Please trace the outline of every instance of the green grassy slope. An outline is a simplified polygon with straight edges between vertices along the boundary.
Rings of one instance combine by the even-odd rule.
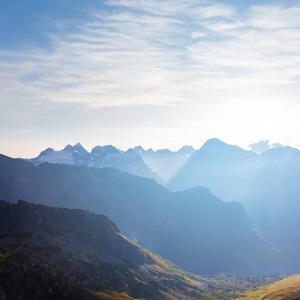
[[[240,299],[251,300],[293,300],[300,299],[300,275],[293,275],[276,282],[272,284],[266,285],[253,290],[242,293]]]

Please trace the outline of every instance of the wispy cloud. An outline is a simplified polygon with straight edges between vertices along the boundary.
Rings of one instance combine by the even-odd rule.
[[[2,93],[2,102],[17,98],[21,101],[44,101],[81,103],[90,108],[125,105],[176,105],[197,99],[207,90],[231,89],[256,86],[293,84],[300,75],[300,33],[299,22],[300,7],[266,6],[255,6],[244,10],[242,14],[238,14],[233,6],[207,1],[178,1],[110,0],[105,2],[108,9],[92,12],[88,20],[61,20],[55,23],[55,33],[47,33],[52,48],[45,50],[29,47],[16,52],[0,51],[0,60],[2,71],[0,77],[0,86]]]
[[[298,6],[287,7],[266,5],[267,6],[255,6],[251,7],[248,21],[250,25],[257,28],[272,29],[292,28],[296,28],[300,26],[300,21],[299,17],[300,11],[300,7]]]

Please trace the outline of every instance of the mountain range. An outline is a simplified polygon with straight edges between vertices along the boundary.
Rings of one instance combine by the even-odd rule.
[[[172,178],[186,163],[195,151],[193,147],[189,146],[184,146],[176,152],[171,151],[168,149],[163,149],[155,151],[151,149],[145,150],[140,146],[138,146],[132,149],[135,153],[142,157],[143,160],[151,170],[153,170],[163,179],[165,183],[168,183]]]
[[[277,255],[260,234],[257,228],[247,215],[241,204],[236,202],[226,203],[215,197],[207,188],[197,187],[182,192],[171,192],[151,179],[139,177],[110,168],[104,168],[100,169],[88,167],[44,163],[37,166],[21,160],[13,159],[0,155],[0,198],[15,203],[20,199],[36,203],[69,208],[79,208],[106,215],[116,222],[120,229],[121,233],[139,243],[144,247],[170,260],[186,270],[198,274],[204,273],[231,272],[245,274],[270,272],[282,270],[279,261],[274,265]]]
[[[183,190],[197,185],[201,185],[207,187],[217,196],[226,201],[236,200],[241,193],[245,190],[249,179],[258,168],[259,170],[260,164],[257,159],[258,155],[251,151],[248,151],[236,146],[229,145],[217,139],[210,139],[198,150],[194,152],[193,156],[189,160],[183,167],[174,177],[169,183],[168,186],[171,190]]]
[[[190,146],[185,146],[176,152],[165,149],[154,151],[151,149],[145,150],[140,146],[123,151],[111,145],[101,146],[96,146],[89,152],[79,143],[73,146],[67,145],[64,149],[57,151],[52,148],[48,148],[40,153],[38,157],[27,159],[26,160],[36,165],[46,162],[82,166],[86,166],[99,168],[108,167],[112,167],[131,174],[147,178],[152,178],[161,184],[166,184],[180,169],[194,152],[194,148]]]
[[[249,146],[253,151],[243,149],[237,146],[227,144],[215,138],[208,140],[198,151],[190,146],[183,146],[179,151],[172,151],[168,149],[154,150],[150,149],[146,150],[139,146],[123,151],[111,145],[103,146],[96,146],[89,152],[79,143],[73,146],[67,145],[63,150],[57,151],[51,148],[42,151],[38,157],[26,160],[36,165],[46,162],[79,166],[86,166],[99,168],[110,167],[142,177],[155,179],[159,183],[174,191],[183,190],[198,185],[207,187],[217,196],[223,200],[228,201],[236,200],[239,201],[248,189],[248,185],[253,175],[262,168],[270,164],[284,162],[300,151],[291,147],[284,147],[277,143],[269,145],[269,141],[262,141]]]
[[[300,153],[298,152],[284,161],[280,161],[269,164],[262,168],[252,176],[245,194],[240,199],[256,224],[257,224],[266,238],[279,250],[287,253],[291,264],[295,268],[300,269],[299,255],[300,251],[300,238],[299,234],[300,222],[299,218],[300,202]],[[278,154],[275,148],[268,156],[277,156]]]
[[[125,152],[116,148],[111,145],[94,147],[90,153],[79,143],[73,146],[67,145],[63,150],[57,151],[51,148],[48,148],[40,153],[38,157],[26,160],[36,165],[46,162],[80,166],[86,166],[99,168],[110,167],[135,175],[148,178],[153,178],[160,183],[164,183],[161,177],[150,169],[144,162],[142,158],[133,151],[129,150]]]
[[[1,185],[0,196],[4,199],[14,202],[21,198],[37,203],[74,208],[80,208],[106,214],[116,222],[123,234],[171,260],[194,273],[227,271],[251,273],[258,273],[268,265],[267,270],[275,259],[277,271],[299,271],[300,238],[297,233],[300,225],[297,213],[299,211],[300,153],[298,149],[276,145],[266,147],[266,142],[262,143],[267,150],[259,154],[236,146],[227,144],[217,139],[210,139],[198,151],[186,146],[176,153],[167,149],[155,151],[136,147],[123,152],[111,146],[96,147],[89,153],[81,145],[67,146],[63,151],[46,150],[37,158],[31,160],[35,165],[1,156],[0,178]],[[97,162],[103,161],[119,170],[117,158],[125,154],[134,157],[150,170],[149,164],[153,169],[147,179],[119,172]],[[240,245],[242,240],[245,246],[249,236],[255,236],[254,241],[248,251]],[[165,188],[149,178],[153,178],[156,173],[164,183]],[[53,164],[53,162],[67,163],[57,158],[73,157],[67,165]],[[81,166],[90,164],[91,157],[94,157],[94,167],[102,169]],[[261,258],[251,258],[251,253],[262,253]],[[259,261],[263,261],[265,256],[269,257],[259,269]],[[243,258],[248,255],[253,263]],[[238,246],[231,249],[230,243]],[[110,156],[110,152],[114,152],[117,156]],[[41,163],[46,160],[51,163]],[[237,233],[239,226],[241,232]],[[246,210],[238,202],[242,203]]]
[[[260,154],[247,150],[245,150],[237,146],[227,144],[217,139],[210,139],[198,150],[196,150],[188,161],[166,186],[172,190],[181,190],[192,187],[197,185],[201,185],[209,188],[212,192],[223,200],[228,201],[236,200],[240,201],[241,198],[248,189],[248,185],[253,175],[265,166],[277,163],[284,163],[300,152],[299,150],[291,147],[284,147],[272,148]]]
[[[167,185],[172,190],[180,190],[199,185],[207,186],[212,192],[223,200],[228,201],[236,200],[243,204],[248,214],[258,227],[266,240],[279,252],[284,253],[288,261],[285,265],[290,265],[290,269],[299,269],[300,237],[298,233],[300,223],[297,214],[300,209],[300,150],[290,147],[277,147],[268,149],[260,154],[242,149],[236,146],[229,145],[217,139],[211,139],[204,144],[201,149],[197,150],[185,165]]]

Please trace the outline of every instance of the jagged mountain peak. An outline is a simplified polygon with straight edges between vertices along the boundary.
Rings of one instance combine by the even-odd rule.
[[[107,145],[103,146],[97,145],[99,146],[94,147],[91,152],[92,154],[99,153],[118,153],[121,151],[119,150],[115,147],[111,145]]]
[[[169,155],[172,154],[172,151],[166,148],[164,149],[159,149],[156,151],[154,152],[161,154]]]
[[[38,165],[45,162],[59,164],[64,164],[80,166],[86,166],[98,168],[110,167],[139,176],[149,178],[154,178],[157,182],[164,183],[163,179],[148,167],[146,163],[142,159],[139,154],[132,151],[125,152],[116,148],[113,145],[97,146],[92,149],[91,153],[84,149],[80,143],[73,146],[69,144],[62,151],[56,151],[51,148],[49,148],[42,152],[38,157],[26,160],[36,165]]]
[[[145,152],[145,151],[142,146],[140,146],[140,145],[135,147],[131,150],[134,150],[136,152],[140,152],[141,153]]]
[[[73,148],[73,146],[69,144],[68,145],[67,144],[63,150],[69,150]]]
[[[41,156],[47,155],[55,151],[54,150],[54,149],[49,147],[48,148],[41,152],[38,157],[43,157]]]
[[[219,139],[217,138],[212,138],[208,140],[203,144],[202,148],[209,147],[219,147],[217,148],[229,146],[231,145],[227,144]]]
[[[178,151],[178,153],[187,154],[191,154],[196,150],[191,146],[185,145],[181,147]]]
[[[200,154],[206,153],[209,155],[223,155],[228,154],[232,155],[234,153],[240,155],[246,155],[250,157],[253,157],[258,155],[250,150],[246,150],[235,145],[228,144],[216,138],[212,138],[212,139],[207,140],[204,144],[195,154],[196,156]]]
[[[248,151],[234,145],[227,144],[217,138],[213,138],[205,142],[203,146],[198,150],[195,151],[192,156],[183,167],[172,179],[167,186],[174,190],[185,189],[195,185],[202,185],[207,187],[212,190],[212,192],[222,199],[229,201],[236,199],[246,186],[249,179],[252,175],[259,167],[259,162],[256,161],[258,155],[252,151]],[[244,169],[246,175],[241,176]]]
[[[216,138],[212,138],[212,139],[207,140],[199,150],[195,151],[195,152],[194,156],[199,157],[203,157],[204,154],[206,159],[209,157],[214,158],[216,157],[214,156],[223,156],[225,153],[233,151],[233,150],[242,149],[237,146],[235,146],[227,144]]]
[[[146,152],[151,153],[155,153],[155,152],[152,148],[148,148],[150,149],[146,150]]]
[[[73,146],[72,147],[69,143],[64,149],[65,150],[67,150],[71,152],[76,152],[80,154],[85,155],[89,153],[79,142],[78,143]]]

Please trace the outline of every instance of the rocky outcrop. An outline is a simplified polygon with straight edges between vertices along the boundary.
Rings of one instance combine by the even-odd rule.
[[[86,211],[61,208],[52,208],[41,205],[36,205],[23,201],[13,204],[0,200],[0,299],[95,299],[169,299],[170,295],[176,295],[177,299],[189,299],[191,295],[201,296],[206,294],[209,290],[204,280],[189,274],[127,239],[120,234],[116,225],[106,216],[94,214]]]

